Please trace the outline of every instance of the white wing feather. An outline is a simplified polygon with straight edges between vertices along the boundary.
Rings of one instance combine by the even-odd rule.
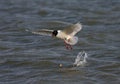
[[[71,25],[64,29],[63,32],[67,34],[68,35],[69,35],[73,36],[77,33],[82,29],[82,25],[80,23],[76,23],[76,24]]]
[[[41,30],[29,31],[32,32],[34,34],[44,35],[48,36],[52,36],[52,34],[53,30],[43,29],[39,29]]]

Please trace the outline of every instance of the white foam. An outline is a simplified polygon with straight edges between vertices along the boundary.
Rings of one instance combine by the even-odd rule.
[[[87,62],[87,60],[86,60],[88,56],[86,52],[84,51],[81,52],[80,51],[75,59],[75,61],[73,65],[76,66],[82,66],[86,64]]]

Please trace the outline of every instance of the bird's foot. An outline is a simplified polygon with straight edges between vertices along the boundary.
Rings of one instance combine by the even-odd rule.
[[[65,45],[67,50],[72,50],[72,46],[68,44]]]
[[[68,44],[64,41],[66,49],[68,50],[72,50],[73,49],[71,45],[69,44]]]

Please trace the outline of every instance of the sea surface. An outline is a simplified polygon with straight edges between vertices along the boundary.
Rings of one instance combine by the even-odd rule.
[[[0,84],[120,84],[120,0],[0,0]],[[73,46],[73,50],[68,50],[66,49],[63,41],[55,38],[45,36],[35,35],[30,32],[24,31],[27,29],[41,29],[45,28],[50,29],[57,29],[61,28],[62,29],[65,25],[60,24],[55,22],[66,22],[74,24],[78,22],[82,23],[82,29],[77,35],[79,38],[79,42]],[[83,66],[72,66],[75,61],[77,54],[82,51],[86,52],[88,56],[87,59],[87,63]],[[62,67],[59,65],[62,64]]]

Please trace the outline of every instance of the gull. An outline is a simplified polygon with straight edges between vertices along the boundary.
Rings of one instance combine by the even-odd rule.
[[[74,35],[76,35],[82,28],[82,25],[79,23],[75,23],[77,24],[72,24],[68,26],[62,30],[56,30],[42,29],[36,31],[32,31],[33,34],[36,34],[50,36],[55,37],[63,40],[65,44],[66,49],[71,50],[72,50],[72,45],[75,45],[78,41],[78,37]]]

